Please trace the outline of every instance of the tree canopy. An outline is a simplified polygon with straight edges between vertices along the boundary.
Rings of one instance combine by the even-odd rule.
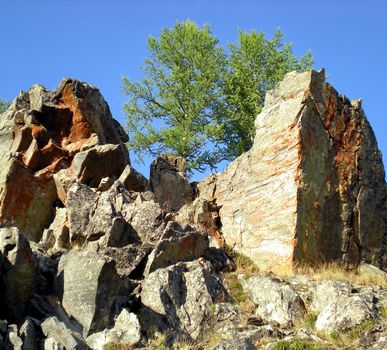
[[[176,22],[175,27],[162,29],[160,38],[148,37],[149,56],[142,68],[144,76],[139,82],[133,82],[127,77],[123,77],[123,89],[130,99],[124,104],[130,141],[128,145],[141,162],[144,155],[156,156],[165,152],[170,152],[182,157],[186,160],[188,170],[204,171],[209,168],[213,171],[221,160],[232,160],[251,147],[254,130],[254,120],[262,108],[266,91],[272,88],[291,70],[306,70],[312,67],[313,61],[309,52],[299,59],[292,52],[292,47],[289,43],[283,44],[283,34],[278,30],[271,40],[267,40],[262,32],[253,31],[249,33],[239,31],[239,41],[235,44],[229,44],[227,50],[222,47],[207,25],[201,28],[192,21]]]

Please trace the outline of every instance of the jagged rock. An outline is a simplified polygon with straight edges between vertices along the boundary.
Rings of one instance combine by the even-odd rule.
[[[127,246],[118,248],[112,247],[108,247],[100,249],[99,252],[115,261],[116,263],[115,267],[118,274],[123,278],[141,278],[145,267],[146,257],[149,253],[151,248],[150,247],[134,245],[127,245]],[[144,265],[142,269],[140,265]]]
[[[21,338],[18,333],[17,325],[16,324],[12,324],[8,326],[7,334],[5,342],[5,347],[8,349],[23,350],[28,350],[25,348],[23,349],[23,342]]]
[[[81,183],[86,184],[91,187],[97,188],[103,177],[107,177],[118,178],[125,168],[128,163],[127,154],[124,153],[120,144],[105,144],[103,145],[99,145],[85,151],[80,152],[76,154],[70,167],[67,172],[69,177],[74,176]]]
[[[0,254],[2,254],[1,273],[2,282],[1,280],[2,291],[5,301],[5,312],[9,320],[13,322],[20,322],[25,315],[27,304],[37,287],[37,282],[40,275],[29,244],[25,237],[19,231],[15,226],[11,228],[0,228]]]
[[[248,340],[241,338],[232,338],[234,339],[221,340],[216,346],[211,349],[213,350],[256,350],[256,347]]]
[[[89,348],[86,344],[82,337],[69,329],[64,323],[60,321],[57,317],[53,316],[45,320],[41,325],[42,330],[44,335],[49,339],[53,339],[55,344],[56,343],[63,347],[67,350],[88,350]],[[49,344],[45,344],[45,348],[50,348]],[[51,344],[53,343],[51,340]]]
[[[164,154],[152,162],[150,172],[150,184],[152,191],[153,191],[158,202],[167,212],[179,210],[183,205],[192,201],[193,199],[193,190],[186,177],[185,172],[185,163],[183,158],[174,156],[170,154]]]
[[[313,299],[310,307],[312,311],[316,312],[320,312],[326,307],[328,303],[339,298],[340,296],[347,297],[351,295],[353,287],[349,282],[345,282],[328,280],[327,281],[323,281],[317,284],[313,292]]]
[[[106,177],[102,178],[98,186],[97,191],[99,191],[101,192],[109,190],[112,185],[114,184],[115,180],[113,178],[109,177]]]
[[[161,236],[165,227],[164,218],[165,214],[160,205],[155,200],[154,195],[150,192],[145,192],[143,193],[133,193],[128,201],[123,198],[118,200],[123,202],[121,211],[126,221],[129,222],[141,241],[141,242],[153,245],[157,243]]]
[[[224,246],[221,231],[221,222],[219,214],[220,207],[216,204],[216,200],[209,201],[199,197],[192,202],[184,205],[176,214],[174,217],[175,221],[183,225],[189,225],[197,228],[201,230],[205,230],[210,238],[220,247]]]
[[[64,346],[58,342],[53,338],[45,338],[43,346],[44,350],[66,350]]]
[[[148,181],[143,175],[138,172],[133,168],[130,166],[128,164],[120,176],[118,180],[122,183],[123,183],[127,190],[138,192],[144,192],[149,190],[150,189]]]
[[[69,230],[67,222],[67,208],[56,208],[56,212],[55,217],[49,228],[44,230],[42,238],[40,244],[46,248],[46,249],[50,249],[54,248],[55,250],[70,249],[70,241]]]
[[[48,226],[53,217],[53,211],[52,207],[57,199],[55,187],[52,178],[38,177],[35,175],[18,159],[11,157],[6,161],[2,160],[0,166],[2,169],[2,175],[0,175],[0,223],[6,227],[16,226],[22,231],[28,239],[36,242],[40,240],[44,228]]]
[[[268,322],[284,326],[291,326],[294,322],[294,321],[303,317],[306,311],[304,303],[296,291],[289,285],[282,283],[279,279],[264,276],[254,276],[242,280],[243,289],[249,296],[256,305],[256,314]]]
[[[27,238],[36,242],[40,241],[44,228],[48,227],[53,217],[53,207],[58,198],[64,203],[68,188],[77,179],[91,183],[98,182],[97,178],[109,176],[112,172],[118,177],[129,162],[128,152],[124,144],[127,140],[126,134],[117,122],[112,118],[108,105],[96,88],[72,79],[64,79],[55,92],[47,91],[44,87],[36,85],[27,92],[21,92],[4,114],[0,116],[0,223],[5,226],[15,226],[24,232]],[[67,172],[68,167],[82,172],[73,176]],[[76,156],[80,152],[86,152],[85,158],[81,161],[82,156]],[[58,174],[54,183],[53,174]],[[99,169],[99,173],[89,174]],[[109,168],[100,169],[108,164]],[[73,165],[75,155],[77,161]],[[113,155],[114,162],[110,161]]]
[[[136,314],[130,313],[127,309],[123,309],[115,321],[115,324],[113,328],[102,332],[96,333],[88,337],[87,340],[88,345],[94,350],[102,350],[106,349],[109,345],[112,346],[119,344],[123,347],[123,346],[130,347],[138,343],[140,339],[140,326]]]
[[[360,334],[359,338],[359,350],[385,350],[387,347],[387,320],[383,318],[380,322],[367,329]]]
[[[173,330],[173,337],[191,338],[196,339],[202,334],[205,327],[210,321],[212,317],[211,307],[213,303],[226,301],[228,296],[226,291],[219,276],[214,273],[210,264],[203,259],[200,259],[193,262],[181,263],[162,269],[159,269],[149,274],[142,283],[141,300],[143,305],[140,314],[140,319],[142,323],[142,329],[149,330],[153,328],[164,330],[169,328]]]
[[[315,326],[317,330],[332,331],[346,331],[362,323],[368,319],[374,318],[378,317],[374,303],[374,297],[373,293],[366,293],[368,294],[341,295],[329,301],[318,316],[316,322]]]
[[[27,318],[25,322],[20,326],[19,331],[20,338],[22,339],[23,345],[22,349],[25,350],[38,350],[37,337],[34,323],[31,319]]]
[[[102,330],[111,326],[113,321],[115,304],[120,295],[128,294],[125,284],[120,278],[115,269],[115,262],[101,255],[94,253],[78,251],[71,251],[62,256],[59,263],[56,281],[56,291],[61,300],[63,306],[68,315],[73,318],[83,326],[83,334],[85,337],[91,334]]]
[[[149,257],[145,272],[146,275],[160,268],[164,268],[170,265],[173,265],[180,262],[192,261],[204,256],[208,248],[208,238],[205,233],[196,231],[189,226],[183,227],[173,221],[169,221],[159,241]]]
[[[213,175],[197,185],[198,197],[209,201],[216,199],[217,205],[221,206],[220,213],[223,235],[227,243],[252,258],[260,268],[271,270],[290,268],[299,263],[318,264],[329,261],[341,261],[348,266],[356,266],[361,260],[382,267],[386,265],[386,244],[383,240],[387,232],[387,192],[381,155],[373,132],[358,101],[350,101],[336,92],[325,80],[324,72],[309,71],[304,73],[290,72],[277,88],[267,93],[264,108],[256,120],[256,134],[252,149],[233,161],[222,174]]]

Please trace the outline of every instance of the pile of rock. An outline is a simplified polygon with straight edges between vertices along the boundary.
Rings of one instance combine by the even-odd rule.
[[[131,166],[125,143],[128,139],[120,125],[113,119],[106,102],[96,88],[72,79],[64,79],[55,93],[36,84],[29,92],[20,94],[0,119],[0,349],[102,349],[111,343],[143,348],[155,331],[167,334],[167,345],[183,339],[195,344],[201,341],[210,327],[228,336],[214,345],[214,349],[251,349],[258,340],[264,338],[278,339],[303,336],[320,340],[317,333],[299,334],[292,330],[294,323],[309,312],[317,312],[316,330],[348,330],[370,319],[378,319],[386,305],[386,290],[373,287],[357,289],[347,283],[306,281],[300,290],[295,280],[284,281],[266,275],[240,276],[240,284],[254,308],[248,312],[237,307],[221,272],[235,270],[235,263],[223,249],[225,241],[251,256],[262,267],[283,267],[318,257],[322,260],[339,260],[355,267],[362,260],[384,267],[386,250],[386,190],[380,158],[372,132],[358,103],[351,104],[323,82],[322,73],[289,74],[278,90],[270,93],[259,122],[256,141],[252,150],[239,158],[222,174],[215,175],[194,186],[186,179],[183,159],[170,155],[162,155],[152,163],[150,181]],[[379,322],[380,329],[364,337],[364,344],[374,344],[373,335],[385,332],[385,324]],[[315,144],[307,130],[318,131]],[[347,157],[356,157],[357,169]],[[323,175],[315,176],[313,169],[318,169]],[[270,156],[269,148],[275,144],[274,153]],[[371,199],[370,188],[375,191],[375,198]],[[263,142],[263,133],[271,137]],[[308,149],[316,154],[310,159]]]

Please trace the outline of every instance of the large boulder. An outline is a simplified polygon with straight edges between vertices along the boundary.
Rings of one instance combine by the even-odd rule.
[[[64,202],[66,193],[70,185],[77,180],[94,185],[103,177],[112,176],[118,178],[129,161],[128,152],[124,144],[128,139],[120,125],[113,119],[108,106],[97,88],[73,79],[67,79],[62,81],[56,91],[49,91],[39,85],[35,85],[27,92],[21,92],[4,114],[0,114],[0,223],[6,227],[15,226],[24,232],[27,238],[36,242],[41,239],[44,228],[48,227],[54,216],[55,211],[54,207],[58,198]],[[58,174],[54,182],[53,175]]]
[[[150,186],[155,195],[157,201],[167,212],[179,210],[183,205],[192,201],[194,193],[185,173],[185,161],[180,157],[169,154],[160,155],[155,161],[152,162],[150,170]]]
[[[256,134],[252,148],[234,161],[223,173],[213,175],[197,185],[200,199],[215,200],[221,208],[219,212],[221,218],[223,235],[227,243],[253,259],[260,268],[271,270],[291,268],[296,264],[318,264],[329,261],[339,261],[350,267],[357,266],[361,260],[384,268],[386,262],[387,204],[387,191],[381,154],[371,127],[358,100],[352,101],[338,94],[330,84],[325,82],[325,72],[308,71],[302,73],[292,72],[287,74],[277,88],[267,93],[263,110],[256,119]]]
[[[149,274],[142,283],[141,300],[143,306],[140,311],[142,324],[143,329],[150,331],[155,329],[164,330],[169,329],[173,330],[172,336],[176,338],[191,338],[196,339],[203,334],[205,326],[209,324],[212,318],[212,304],[224,301],[229,298],[220,278],[213,270],[210,264],[202,258],[192,262],[182,263],[178,263],[163,269],[159,269]]]
[[[148,262],[145,270],[145,274],[148,274],[160,268],[164,268],[170,265],[173,265],[179,262],[192,261],[204,256],[209,246],[208,238],[206,234],[195,230],[188,226],[183,227],[171,220],[167,225],[159,241],[148,258]]]
[[[112,326],[115,314],[115,308],[117,301],[121,295],[129,295],[126,284],[120,278],[116,271],[114,261],[100,254],[78,251],[72,251],[62,256],[59,262],[55,285],[56,291],[61,300],[63,307],[69,316],[75,319],[83,328],[83,335],[86,337],[93,333],[101,331],[106,328]]]
[[[253,276],[242,280],[243,289],[249,296],[256,306],[256,315],[261,317],[265,321],[283,326],[289,326],[293,325],[295,321],[302,318],[306,312],[305,306],[303,301],[297,292],[289,285],[275,278],[264,276]]]
[[[39,280],[39,272],[38,267],[27,239],[23,236],[15,226],[11,228],[0,228],[0,247],[1,269],[0,281],[1,291],[4,301],[0,300],[2,304],[0,308],[2,314],[8,318],[11,322],[20,322],[26,315],[26,310],[29,302],[33,294],[37,289]]]

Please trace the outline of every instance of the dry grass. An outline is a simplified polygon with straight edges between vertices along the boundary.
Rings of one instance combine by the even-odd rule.
[[[299,275],[307,275],[316,280],[331,280],[346,281],[352,283],[356,285],[369,285],[371,284],[380,286],[387,289],[387,279],[375,273],[367,272],[369,273],[363,273],[356,269],[352,270],[348,270],[338,263],[327,263],[317,267],[305,266],[300,266],[291,271],[287,270],[278,272],[279,275],[285,277]]]
[[[226,252],[231,258],[232,258],[236,265],[236,270],[240,273],[247,275],[255,274],[259,272],[259,270],[257,266],[253,260],[247,256],[243,254],[238,252],[231,247],[227,245],[226,244],[224,248]]]

